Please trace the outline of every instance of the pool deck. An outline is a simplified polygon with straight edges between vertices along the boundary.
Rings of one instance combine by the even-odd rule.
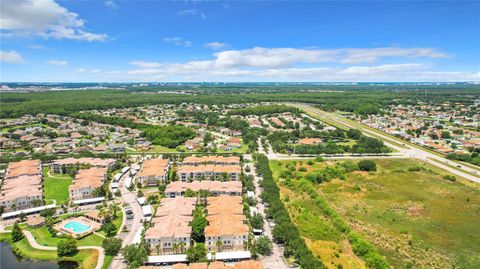
[[[72,218],[66,219],[58,223],[54,226],[54,229],[58,231],[72,236],[76,238],[84,237],[85,236],[101,228],[101,224],[92,220],[90,220],[84,217],[74,217],[76,218]],[[64,227],[67,223],[71,223],[69,222],[76,222],[84,224],[89,226],[91,227],[87,230],[81,233],[74,232],[73,229],[66,228]]]

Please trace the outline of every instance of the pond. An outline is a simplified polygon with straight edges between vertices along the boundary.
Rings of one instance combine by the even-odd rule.
[[[24,269],[73,269],[78,268],[78,264],[75,262],[64,262],[42,261],[38,261],[26,259],[18,256],[12,251],[11,247],[8,243],[4,242],[0,242],[0,268]]]

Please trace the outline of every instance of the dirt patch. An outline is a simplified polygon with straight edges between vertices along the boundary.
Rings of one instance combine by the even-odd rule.
[[[417,207],[413,206],[414,207],[409,207],[407,210],[409,216],[413,216],[416,217],[421,216],[423,211],[424,211],[424,208]]]

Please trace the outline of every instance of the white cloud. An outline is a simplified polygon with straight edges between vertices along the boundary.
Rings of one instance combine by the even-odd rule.
[[[64,66],[68,64],[68,61],[64,60],[51,60],[47,61],[47,63],[53,65]]]
[[[431,64],[427,65],[410,60],[420,58],[443,58],[448,56],[433,48],[404,48],[394,47],[363,49],[352,48],[323,50],[319,49],[271,48],[261,48],[257,47],[253,49],[221,51],[213,54],[213,59],[207,60],[197,60],[180,63],[147,62],[139,61],[129,62],[139,68],[125,72],[134,80],[191,81],[480,81],[480,74],[472,72],[448,72],[431,70]],[[395,64],[384,62],[393,57]],[[397,63],[401,60],[407,59],[407,63]],[[328,66],[318,66],[322,63],[328,63]],[[377,65],[372,62],[383,62]]]
[[[153,68],[161,66],[161,64],[159,63],[154,62],[138,61],[132,61],[128,64],[134,65],[140,68]]]
[[[20,0],[10,1],[0,1],[0,18],[1,22],[0,27],[2,35],[6,37],[18,37],[36,35],[46,38],[67,39],[89,41],[104,41],[109,37],[105,34],[92,33],[84,30],[85,21],[80,18],[77,14],[69,11],[65,8],[61,6],[53,0]]]
[[[17,64],[24,62],[23,56],[18,53],[18,52],[13,50],[7,51],[0,50],[0,63],[4,63]]]
[[[190,47],[192,46],[192,42],[187,40],[185,40],[181,37],[167,37],[163,39],[163,41],[169,43],[174,44],[178,46],[186,47]]]
[[[93,73],[98,73],[102,70],[98,69],[94,69],[89,72]]]
[[[80,72],[85,72],[88,70],[84,68],[77,68],[77,70],[75,71]]]
[[[290,66],[296,63],[309,63],[332,62],[348,64],[355,63],[372,63],[382,58],[393,57],[403,57],[414,58],[418,57],[439,58],[447,57],[446,55],[434,49],[428,48],[399,48],[393,47],[366,49],[346,48],[348,49],[307,49],[285,48],[269,48],[255,47],[251,49],[223,51],[215,54],[217,64],[223,66],[277,67],[285,67]]]
[[[216,50],[218,50],[226,46],[226,43],[222,42],[208,42],[210,43],[206,43],[203,45],[204,47]]]
[[[118,7],[117,3],[116,2],[111,0],[108,0],[104,2],[105,7],[116,10]]]
[[[40,45],[30,45],[27,47],[31,48],[29,49],[40,50],[44,48],[44,46]]]
[[[189,15],[192,16],[198,16],[202,19],[204,20],[208,18],[207,17],[201,10],[195,9],[184,9],[186,10],[181,10],[178,12],[177,13],[178,15],[183,16]]]

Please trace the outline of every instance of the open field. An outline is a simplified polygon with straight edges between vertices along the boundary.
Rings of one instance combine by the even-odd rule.
[[[379,170],[373,174],[350,174],[345,181],[336,180],[318,187],[334,207],[341,213],[354,229],[359,231],[369,240],[377,245],[395,267],[404,268],[410,266],[432,268],[479,268],[480,234],[480,188],[449,181],[442,178],[443,173],[438,173],[440,169],[434,169],[428,165],[424,165],[425,170],[415,171],[419,164],[410,160],[378,160]]]
[[[274,177],[280,188],[281,199],[284,203],[294,224],[298,227],[300,234],[305,240],[312,253],[330,269],[338,268],[353,269],[362,269],[367,268],[364,262],[352,252],[350,244],[343,232],[339,231],[331,219],[325,215],[321,208],[315,204],[315,201],[302,189],[301,184],[302,176],[309,172],[325,167],[325,163],[315,163],[312,165],[307,165],[305,161],[270,161],[270,166]],[[281,174],[286,170],[290,170],[292,166],[297,168],[304,167],[308,170],[305,172],[298,172],[289,180],[281,180]]]
[[[68,174],[50,174],[46,172],[46,169],[44,169],[44,199],[46,203],[52,202],[50,201],[54,199],[57,203],[57,205],[65,204],[68,200],[69,195],[68,188],[72,182],[73,178]]]
[[[448,173],[439,168],[412,160],[385,160],[376,160],[378,171],[373,173],[357,172],[346,174],[345,180],[336,179],[316,185],[318,190],[341,215],[354,230],[360,233],[377,247],[394,268],[479,268],[480,236],[480,186],[458,179],[454,183],[442,177]],[[308,206],[300,190],[282,184],[282,197],[288,197],[289,212],[296,202],[301,206],[302,218],[294,217],[302,232],[302,226],[320,227],[318,223],[328,223],[315,218],[315,210]],[[308,170],[300,175],[326,167],[326,163],[316,163],[311,166],[305,162],[301,165],[297,161],[297,167],[302,166]],[[277,162],[271,161],[272,170],[278,175],[288,162]],[[315,250],[318,243],[310,245],[315,253],[322,253],[321,249]],[[328,231],[332,241],[335,234]],[[327,231],[328,226],[320,231]]]

